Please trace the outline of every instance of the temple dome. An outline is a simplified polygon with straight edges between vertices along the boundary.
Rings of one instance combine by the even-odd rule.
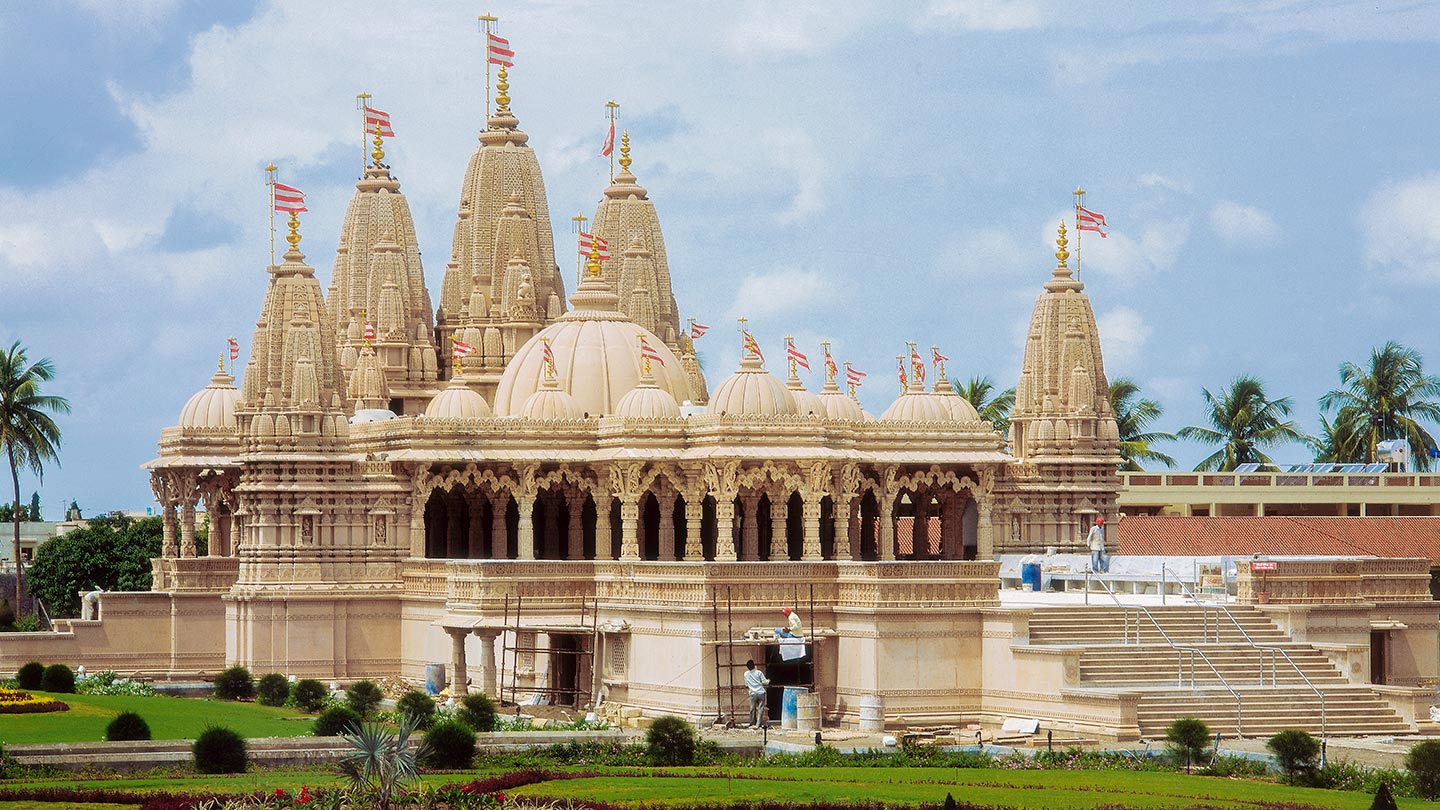
[[[240,396],[239,390],[233,385],[235,378],[225,372],[222,361],[221,366],[212,377],[210,384],[193,395],[184,406],[180,415],[179,426],[185,428],[235,428],[237,424],[235,412]]]
[[[617,296],[603,279],[591,275],[582,282],[570,299],[573,309],[529,339],[515,353],[502,375],[495,394],[495,412],[500,415],[519,415],[532,395],[541,390],[545,375],[544,351],[547,340],[555,360],[558,388],[570,396],[581,415],[598,416],[616,413],[620,399],[640,384],[641,338],[661,357],[653,383],[678,402],[692,398],[688,378],[681,361],[659,337],[631,321],[616,309]]]
[[[834,380],[829,380],[819,393],[815,395],[825,408],[824,414],[826,419],[859,422],[866,421],[866,415],[856,400],[840,390]]]
[[[492,415],[491,409],[482,396],[469,387],[463,374],[458,374],[451,378],[450,384],[431,400],[424,413],[427,418],[457,418],[462,419],[488,417]]]
[[[616,408],[616,415],[630,419],[678,419],[681,415],[679,404],[671,394],[659,388],[649,374],[642,374],[641,383],[622,397]]]
[[[813,416],[821,418],[825,418],[828,414],[827,408],[817,395],[805,389],[798,377],[792,374],[787,381],[787,387],[795,403],[795,413],[804,416]]]
[[[882,414],[880,420],[885,421],[932,422],[947,422],[954,421],[950,409],[940,396],[919,389],[908,391],[899,396]]]
[[[574,398],[559,388],[558,380],[552,378],[544,381],[539,389],[527,398],[517,416],[534,420],[568,420],[582,418],[582,411]]]
[[[934,394],[950,412],[951,420],[962,422],[983,421],[971,402],[958,394],[950,380],[942,376],[935,382]]]
[[[797,404],[790,390],[776,377],[764,370],[761,359],[749,354],[741,359],[739,369],[721,383],[709,400],[708,409],[711,414],[761,416],[791,415],[797,413]]]

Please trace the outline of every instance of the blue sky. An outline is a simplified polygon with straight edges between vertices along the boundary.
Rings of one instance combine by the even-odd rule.
[[[713,386],[738,360],[732,320],[742,314],[776,355],[786,333],[814,352],[823,338],[871,377],[861,399],[876,414],[894,397],[893,358],[907,340],[943,347],[955,378],[981,374],[1013,386],[1030,306],[1053,265],[1053,231],[1079,183],[1113,226],[1109,240],[1086,239],[1083,278],[1099,315],[1109,376],[1131,376],[1166,407],[1162,430],[1199,422],[1201,387],[1216,389],[1240,372],[1259,375],[1313,432],[1317,397],[1335,385],[1337,366],[1392,338],[1415,348],[1440,369],[1440,286],[1439,7],[1417,3],[1380,11],[1370,2],[1061,3],[1036,0],[911,3],[475,3],[241,2],[61,0],[0,8],[0,103],[10,113],[0,155],[0,335],[56,362],[55,392],[71,399],[61,466],[48,471],[41,492],[50,518],[72,497],[88,512],[150,504],[145,462],[189,395],[206,383],[228,334],[248,342],[265,288],[268,248],[264,164],[310,193],[303,248],[327,285],[338,229],[361,159],[354,94],[368,89],[400,135],[386,146],[415,214],[432,297],[448,257],[462,173],[482,122],[484,66],[474,16],[490,9],[517,51],[512,103],[541,158],[556,235],[567,234],[573,212],[591,213],[604,185],[603,101],[615,98],[634,141],[635,170],[659,207],[681,311],[717,328],[700,345]],[[1168,449],[1188,468],[1210,451],[1184,442]],[[1298,446],[1276,457],[1307,460]]]

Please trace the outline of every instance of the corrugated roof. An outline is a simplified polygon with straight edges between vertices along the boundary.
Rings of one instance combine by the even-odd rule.
[[[1256,517],[1144,516],[1129,516],[1117,523],[1119,554],[1139,555],[1229,556],[1262,555],[1369,555],[1398,558],[1425,558],[1440,567],[1440,517]]]

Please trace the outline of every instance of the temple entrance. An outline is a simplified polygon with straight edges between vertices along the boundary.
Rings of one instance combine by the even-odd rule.
[[[765,675],[772,682],[767,690],[767,716],[772,726],[780,726],[784,686],[799,686],[814,690],[813,675],[813,643],[804,643],[804,657],[791,660],[784,660],[780,645],[767,645],[765,649]]]
[[[1380,630],[1371,630],[1370,635],[1370,660],[1371,674],[1370,683],[1384,686],[1387,682],[1387,649],[1388,631]]]
[[[549,636],[550,648],[550,684],[552,691],[550,697],[552,705],[576,707],[579,689],[579,659],[583,648],[579,636],[571,634],[554,634]]]

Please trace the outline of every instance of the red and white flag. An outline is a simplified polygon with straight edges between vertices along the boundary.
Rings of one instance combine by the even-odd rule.
[[[364,323],[363,330],[363,340],[370,341],[374,340],[376,332],[374,324],[368,321]]]
[[[613,118],[609,123],[608,131],[600,152],[600,156],[608,157],[613,153],[615,134],[615,124]]]
[[[474,347],[467,343],[452,338],[453,346],[453,353],[452,355],[454,359],[462,359],[468,356],[474,351]]]
[[[600,260],[603,261],[610,259],[610,254],[608,250],[608,241],[603,238],[595,236],[589,233],[580,232],[579,250],[581,257],[588,257],[592,249],[592,247],[598,251]]]
[[[368,133],[373,133],[378,125],[381,137],[395,137],[391,125],[389,113],[366,106],[364,109],[366,129]]]
[[[278,211],[298,213],[307,211],[304,201],[305,194],[299,188],[276,182],[271,185],[274,202],[274,210]]]
[[[512,68],[514,53],[508,40],[492,33],[488,35],[487,50],[488,63]]]
[[[1108,224],[1103,214],[1091,211],[1081,206],[1076,206],[1077,229],[1083,231],[1092,231],[1100,234],[1102,238],[1108,238],[1107,228]]]
[[[692,340],[703,337],[710,328],[710,327],[692,321],[690,325],[690,336]]]
[[[950,361],[950,357],[942,354],[938,349],[938,347],[932,347],[932,362],[937,364]]]
[[[863,385],[863,379],[867,374],[847,365],[846,370],[846,381],[848,385],[856,386]]]
[[[829,378],[833,378],[838,372],[838,368],[835,363],[827,346],[824,349],[824,365],[825,371]]]
[[[751,352],[764,363],[764,356],[757,341],[755,339],[753,335],[746,330],[742,330],[742,348]]]
[[[664,359],[656,349],[650,345],[642,335],[641,340],[641,357],[647,361],[653,361],[663,366],[665,365]]]
[[[229,358],[231,361],[238,359],[239,353],[239,345],[238,340],[234,337],[228,338]]]
[[[907,386],[909,379],[906,369],[905,363],[903,357],[897,357],[897,368],[898,378],[902,386]]]
[[[794,345],[792,340],[787,338],[786,344],[787,352],[787,361],[794,363],[797,366],[809,371],[808,357],[797,349]]]
[[[910,358],[914,375],[917,381],[923,384],[926,378],[925,366],[921,357],[916,350],[912,348]]]
[[[555,359],[552,349],[548,340],[542,342],[543,352],[542,358],[545,368],[546,373],[550,375],[555,375]]]

